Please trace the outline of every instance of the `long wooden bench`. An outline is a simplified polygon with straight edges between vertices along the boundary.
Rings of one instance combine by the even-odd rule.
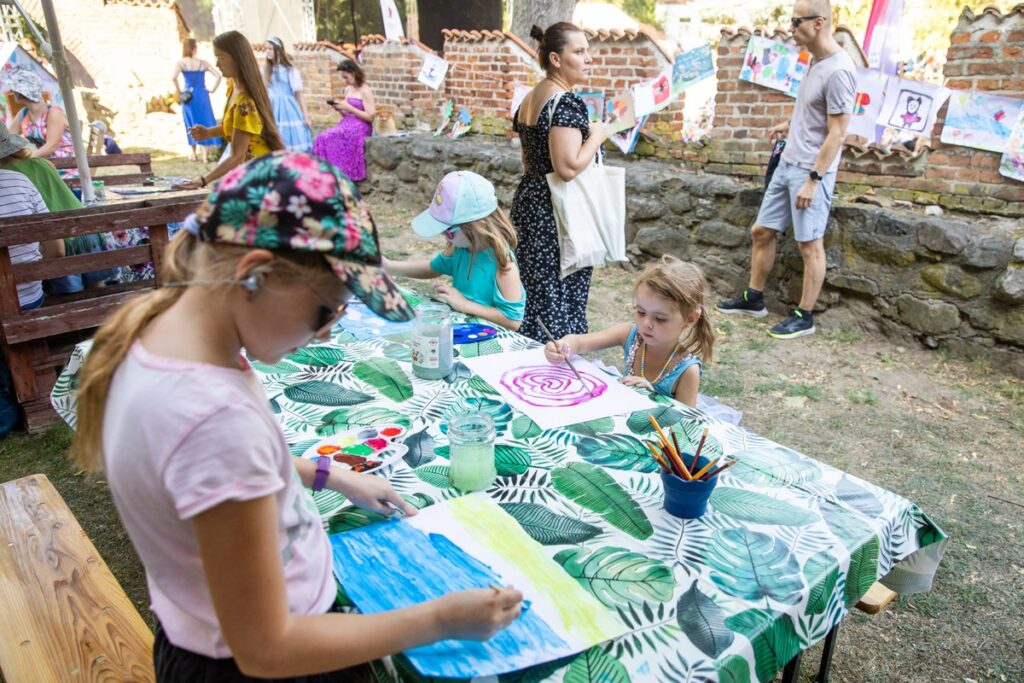
[[[94,180],[102,180],[107,186],[130,185],[142,184],[147,185],[153,184],[150,179],[153,175],[151,158],[149,153],[132,153],[115,155],[90,155],[86,158]],[[78,169],[75,157],[50,158],[58,170]],[[128,167],[133,166],[138,170],[130,173],[114,173],[106,175],[96,175],[96,169],[103,168]],[[64,178],[66,184],[73,189],[80,186],[80,180],[76,175]]]
[[[151,290],[160,284],[159,273],[164,250],[168,241],[167,224],[183,220],[199,203],[206,192],[191,192],[45,215],[23,216],[0,219],[0,335],[6,360],[11,372],[17,400],[23,409],[27,428],[34,431],[58,419],[49,401],[49,394],[74,345],[87,337],[120,305],[141,291]],[[86,290],[72,295],[48,297],[42,308],[24,312],[19,307],[16,284],[105,269],[151,262],[156,266],[157,278]],[[149,227],[149,244],[89,254],[69,256],[16,265],[11,264],[9,246],[144,226]]]
[[[0,606],[0,670],[8,683],[36,681],[79,683],[91,681],[155,681],[152,656],[153,635],[47,476],[39,474],[0,484]]]

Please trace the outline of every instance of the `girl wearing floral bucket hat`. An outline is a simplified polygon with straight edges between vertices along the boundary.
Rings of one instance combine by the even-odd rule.
[[[352,294],[388,320],[411,318],[409,305],[382,269],[376,226],[353,184],[331,165],[301,153],[279,152],[257,159],[228,173],[170,244],[164,259],[162,288],[126,303],[98,332],[80,377],[75,455],[79,466],[105,471],[116,506],[146,570],[152,605],[158,621],[154,658],[158,681],[279,679],[309,681],[353,680],[352,666],[441,639],[487,639],[519,615],[522,595],[514,589],[460,591],[404,609],[370,615],[334,613],[337,590],[332,574],[330,542],[303,486],[335,489],[362,507],[387,516],[395,507],[410,515],[416,513],[383,478],[339,470],[292,457],[265,395],[239,351],[270,365],[314,339],[325,339]]]

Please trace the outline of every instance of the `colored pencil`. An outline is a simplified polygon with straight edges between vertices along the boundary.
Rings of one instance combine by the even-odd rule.
[[[584,381],[582,377],[572,364],[568,356],[566,356],[565,361],[567,365],[572,371],[585,389],[587,385]],[[543,322],[543,321],[538,318],[538,323],[544,332],[555,346],[557,352],[557,341]]]
[[[713,468],[716,463],[720,460],[720,458],[716,458],[711,461],[700,470],[693,475],[693,479],[699,479],[707,472]]]
[[[702,480],[708,481],[726,469],[735,464],[736,464],[737,460],[732,460],[703,476]]]
[[[658,455],[657,451],[653,445],[646,441],[645,444],[651,453],[656,462],[667,472],[671,474],[675,474],[673,468],[669,465]]]
[[[672,437],[672,442],[676,452],[680,454],[680,460],[683,461],[685,467],[685,462],[682,458],[683,451],[679,446],[677,438],[675,431],[670,429],[670,433]]]
[[[649,415],[649,419],[651,423],[655,428],[663,444],[663,449],[667,458],[678,470],[677,475],[688,480],[692,480],[690,473],[673,447],[662,429],[653,415]]]
[[[693,462],[691,468],[695,470],[697,465],[699,456],[705,443],[709,431],[708,427],[705,427],[696,449],[695,452]]]

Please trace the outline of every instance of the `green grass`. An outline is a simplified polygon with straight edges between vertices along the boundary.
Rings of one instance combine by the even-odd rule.
[[[868,389],[848,389],[845,393],[845,397],[852,403],[873,406],[877,403],[878,399],[875,393]]]
[[[824,335],[826,339],[844,344],[850,344],[862,341],[864,339],[864,335],[860,330],[847,328],[832,330]]]
[[[801,396],[813,401],[820,401],[822,397],[822,392],[818,387],[800,383],[802,384],[788,385],[785,389],[786,396],[792,396],[796,397]]]

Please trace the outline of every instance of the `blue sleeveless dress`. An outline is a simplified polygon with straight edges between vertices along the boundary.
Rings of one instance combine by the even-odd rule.
[[[284,144],[290,151],[310,152],[313,144],[311,132],[305,122],[294,93],[302,89],[301,78],[295,68],[278,65],[273,67],[271,78],[267,89],[276,124]]]
[[[205,84],[205,70],[183,70],[182,72],[185,82],[185,89],[193,94],[190,101],[181,105],[183,118],[189,146],[223,146],[223,139],[218,137],[200,141],[195,140],[187,132],[193,125],[200,125],[213,128],[217,123]]]
[[[694,365],[701,366],[701,359],[693,354],[679,359],[674,367],[657,382],[652,383],[656,392],[671,398],[675,396],[674,392],[676,383],[685,371]],[[636,325],[633,325],[623,348],[624,354],[624,363],[623,372],[624,376],[635,375],[639,376],[639,350],[642,340],[639,336]]]

